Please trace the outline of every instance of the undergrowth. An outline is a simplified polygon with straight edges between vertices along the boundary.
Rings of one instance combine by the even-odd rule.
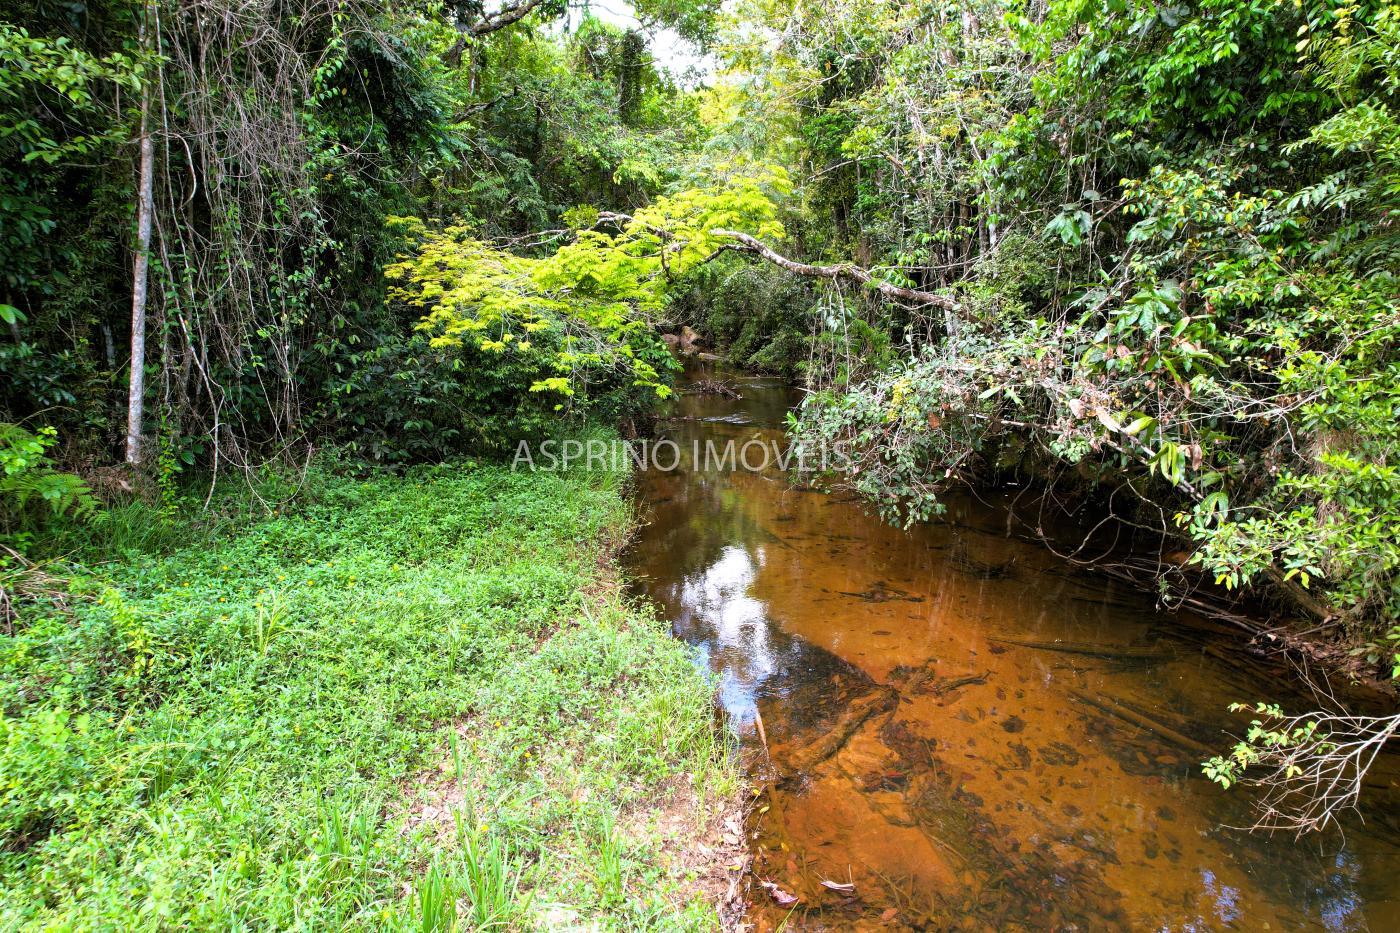
[[[663,803],[660,787],[693,786],[697,801],[716,801],[733,792],[735,775],[712,725],[710,684],[659,623],[627,602],[611,579],[607,552],[628,521],[616,474],[514,474],[506,467],[466,464],[354,481],[322,474],[290,510],[199,528],[179,515],[158,554],[131,548],[119,559],[67,564],[62,593],[27,600],[0,646],[0,928],[537,928],[562,918],[609,927],[704,927],[711,913],[660,854],[636,817]],[[150,540],[128,515],[112,534],[122,542]]]

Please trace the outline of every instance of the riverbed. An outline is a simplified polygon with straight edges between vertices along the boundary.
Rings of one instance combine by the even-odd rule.
[[[730,440],[784,444],[783,418],[798,396],[780,380],[728,374],[740,397],[683,393],[661,430],[681,454],[678,468],[641,470],[637,488],[644,523],[629,557],[638,587],[716,676],[720,703],[759,790],[748,826],[752,853],[749,922],[761,929],[1095,929],[1400,929],[1400,812],[1394,756],[1379,763],[1360,818],[1348,820],[1345,833],[1302,839],[1242,832],[1252,820],[1248,788],[1224,791],[1200,774],[1200,761],[1227,748],[1247,723],[1226,709],[1231,702],[1294,697],[1290,671],[1240,652],[1241,636],[1199,618],[1160,611],[1152,595],[1077,566],[1017,534],[1007,491],[954,497],[943,519],[905,531],[883,522],[858,501],[798,485],[774,463],[753,471],[692,462],[692,451]]]

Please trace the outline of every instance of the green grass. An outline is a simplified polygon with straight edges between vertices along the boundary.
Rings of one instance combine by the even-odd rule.
[[[324,476],[290,513],[186,532],[181,546],[89,568],[69,581],[68,608],[32,602],[0,646],[3,729],[0,737],[0,928],[537,928],[568,920],[611,928],[704,928],[711,914],[645,827],[664,787],[692,785],[702,801],[721,801],[734,792],[735,775],[711,720],[711,687],[661,625],[625,601],[610,581],[605,552],[624,530],[628,515],[613,474],[532,475],[479,465],[431,468],[401,478],[339,479]],[[144,539],[137,522],[123,516],[122,540]]]

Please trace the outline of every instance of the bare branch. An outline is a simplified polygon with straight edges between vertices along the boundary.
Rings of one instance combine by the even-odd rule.
[[[1316,712],[1290,717],[1270,729],[1287,737],[1304,728],[1311,729],[1310,738],[1298,742],[1259,745],[1257,763],[1266,769],[1259,777],[1246,777],[1245,782],[1263,790],[1255,805],[1258,818],[1252,829],[1291,831],[1300,834],[1324,829],[1337,822],[1344,810],[1355,810],[1370,767],[1400,729],[1400,716],[1361,716]]]
[[[732,249],[757,255],[769,262],[797,275],[835,280],[845,278],[873,288],[889,299],[910,302],[921,305],[932,305],[951,312],[958,310],[958,303],[950,297],[931,292],[901,287],[888,282],[878,280],[868,271],[858,266],[847,264],[821,266],[797,262],[781,255],[751,235],[735,231],[717,229],[710,232],[716,236],[736,241]]]
[[[459,115],[462,118],[489,110],[501,103],[514,97],[520,92],[518,86],[507,92],[502,94],[488,101],[480,102],[471,105],[464,108]]]
[[[519,2],[507,4],[500,9],[487,15],[467,28],[468,34],[478,37],[492,33],[521,20],[531,12],[542,4],[544,0],[519,0]]]

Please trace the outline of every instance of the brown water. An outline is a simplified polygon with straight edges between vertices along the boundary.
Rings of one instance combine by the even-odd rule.
[[[1249,823],[1248,790],[1222,791],[1199,774],[1199,761],[1229,744],[1230,701],[1287,697],[1289,675],[1240,654],[1238,637],[1200,622],[1155,612],[1151,597],[1067,566],[1044,548],[1012,537],[1000,502],[955,501],[946,521],[904,532],[880,522],[856,503],[792,485],[776,468],[760,473],[698,470],[686,455],[695,441],[782,440],[782,419],[795,394],[779,381],[739,377],[742,399],[684,395],[663,432],[683,450],[682,469],[644,471],[638,480],[646,524],[631,554],[639,584],[717,677],[721,702],[762,790],[749,825],[754,855],[749,920],[759,928],[838,929],[1273,929],[1400,930],[1400,828],[1395,761],[1382,762],[1361,823],[1323,839],[1267,838],[1221,827]]]

